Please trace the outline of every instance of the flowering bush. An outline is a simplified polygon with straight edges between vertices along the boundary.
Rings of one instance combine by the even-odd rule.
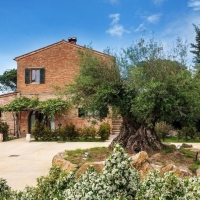
[[[0,179],[0,199],[2,200],[6,200],[10,198],[11,194],[11,189],[7,184],[6,180],[1,178]]]
[[[114,149],[113,153],[105,162],[105,166],[103,170],[100,174],[97,174],[91,166],[78,180],[75,186],[66,190],[65,195],[66,199],[77,199],[75,200],[82,199],[110,199],[114,197],[118,198],[122,196],[129,198],[129,199],[134,198],[139,187],[140,178],[139,174],[136,169],[132,168],[131,163],[131,158],[126,154],[124,150],[121,146],[117,144]]]
[[[140,186],[135,199],[138,200],[196,200],[200,199],[200,178],[193,178],[183,179],[177,176],[172,172],[169,172],[165,173],[163,177],[161,177],[159,171],[155,171],[150,173],[149,174],[145,180],[141,181]]]
[[[43,176],[37,179],[37,186],[35,187],[27,187],[22,191],[21,191],[14,195],[13,199],[20,200],[59,200],[63,199],[63,191],[67,188],[72,187],[75,183],[75,172],[71,171],[70,173],[64,172],[66,171],[61,170],[61,168],[57,166],[53,166],[50,170],[49,174],[47,176]]]
[[[0,179],[0,199],[3,200],[105,200],[129,200],[133,199],[140,200],[200,200],[200,178],[198,177],[183,179],[177,176],[172,172],[165,173],[162,177],[158,171],[151,172],[144,180],[140,180],[139,173],[131,166],[131,160],[124,151],[121,146],[117,144],[112,155],[105,161],[105,165],[103,171],[98,174],[93,167],[89,167],[77,180],[76,177],[75,171],[68,173],[62,170],[58,166],[53,166],[47,176],[43,176],[37,179],[37,183],[36,187],[27,187],[22,191],[18,192],[11,190],[4,179]]]

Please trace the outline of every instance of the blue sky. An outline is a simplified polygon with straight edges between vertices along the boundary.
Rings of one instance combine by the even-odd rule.
[[[45,46],[73,36],[77,37],[77,44],[82,45],[87,45],[91,44],[95,50],[102,51],[108,47],[115,49],[125,48],[131,45],[132,42],[140,38],[145,33],[146,37],[150,37],[153,33],[155,38],[165,44],[172,44],[178,36],[189,43],[194,42],[195,36],[195,32],[192,24],[200,25],[200,0],[0,0],[0,75],[7,69],[17,68],[16,63],[13,59],[16,57]],[[189,60],[193,55],[189,54]]]

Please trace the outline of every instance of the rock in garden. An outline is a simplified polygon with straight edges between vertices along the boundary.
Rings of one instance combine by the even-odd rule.
[[[184,143],[183,143],[181,147],[186,148],[192,148],[194,146]]]
[[[81,174],[82,174],[86,171],[89,166],[93,166],[98,173],[102,171],[104,167],[104,163],[106,162],[102,161],[101,162],[97,162],[85,163],[79,168],[76,174],[76,177],[79,178]]]
[[[162,170],[160,171],[162,175],[167,172],[172,171],[177,175],[180,177],[184,178],[185,177],[189,177],[193,175],[188,171],[183,169],[180,169],[176,167],[176,166],[172,164],[168,164],[168,165],[160,169]]]
[[[52,165],[56,165],[62,167],[60,168],[68,172],[78,167],[77,166],[76,164],[72,164],[72,163],[64,159],[64,156],[67,154],[64,152],[60,152],[62,153],[59,153],[53,157],[52,164]]]
[[[133,167],[134,167],[138,170],[140,174],[142,179],[146,177],[146,176],[149,172],[154,170],[152,166],[151,166],[149,161],[148,154],[144,151],[142,151],[137,154],[133,156],[132,157],[133,161],[132,163]]]
[[[199,167],[196,171],[196,175],[199,176],[200,176],[200,165]]]

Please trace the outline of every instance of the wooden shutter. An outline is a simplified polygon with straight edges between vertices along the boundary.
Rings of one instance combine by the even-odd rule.
[[[40,83],[43,84],[45,83],[45,68],[41,68],[40,71]]]
[[[30,69],[29,68],[25,68],[25,84],[30,84]]]

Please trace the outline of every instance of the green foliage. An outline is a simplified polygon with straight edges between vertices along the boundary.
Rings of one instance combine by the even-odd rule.
[[[85,125],[82,129],[81,127],[79,130],[78,129],[80,137],[84,138],[86,140],[89,138],[93,138],[94,139],[96,137],[97,133],[97,131],[93,125],[92,125],[88,127],[86,126]]]
[[[42,113],[46,115],[49,119],[51,119],[57,114],[61,113],[63,110],[64,109],[68,110],[69,108],[69,103],[59,98],[53,99],[47,99],[49,100],[39,102],[39,100],[37,99],[30,99],[26,97],[23,96],[19,98],[16,98],[7,105],[6,105],[1,109],[5,112],[15,112],[17,113],[23,110],[24,109],[32,109],[32,110],[36,109],[41,110]]]
[[[186,157],[190,158],[194,158],[194,161],[196,157],[196,153],[188,149],[182,148],[181,147],[180,152],[183,153]]]
[[[194,59],[195,67],[195,68],[199,68],[200,66],[200,29],[197,25],[193,24],[195,30],[196,36],[195,38],[196,44],[193,44],[192,42],[191,47],[193,50],[189,51],[195,55]]]
[[[106,159],[111,153],[107,147],[93,147],[95,148],[84,149],[68,150],[66,151],[66,155],[65,159],[68,161],[69,161],[74,164],[76,164],[80,167],[81,166],[85,163],[92,162],[98,162]],[[87,153],[87,154],[84,153],[88,152]]]
[[[42,137],[43,137],[45,128],[44,122],[40,122],[36,119],[33,124],[31,128],[31,133],[35,138],[37,140]]]
[[[17,113],[23,110],[24,109],[31,108],[29,109],[36,107],[38,103],[38,99],[30,99],[26,97],[22,96],[23,97],[16,98],[13,100],[8,104],[3,107],[3,111],[6,112],[15,112]]]
[[[157,136],[159,136],[160,139],[161,137],[163,141],[164,141],[169,131],[172,130],[172,127],[165,122],[164,121],[156,123],[155,128],[155,129]]]
[[[63,110],[63,109],[68,110],[69,108],[69,103],[66,101],[59,98],[55,98],[57,99],[47,99],[49,100],[39,102],[39,106],[38,104],[37,109],[39,109],[42,111],[40,112],[44,114],[50,119],[51,119],[57,114],[61,114]]]
[[[51,131],[49,127],[44,127],[43,135],[41,136],[41,140],[46,141],[50,141],[54,139],[55,138],[54,135],[54,131]]]
[[[4,134],[3,135],[3,141],[6,141],[8,138],[9,125],[5,122],[4,123],[1,119],[0,122],[0,133]]]
[[[74,185],[75,181],[75,177],[73,172],[68,173],[62,170],[57,166],[53,166],[50,170],[48,175],[44,176],[41,177],[37,179],[37,183],[36,187],[26,187],[25,190],[20,192],[16,195],[15,196],[17,200],[52,200],[57,199],[62,200],[64,195],[63,193],[65,189]]]
[[[162,44],[152,39],[145,41],[143,37],[126,49],[123,49],[123,53],[119,55],[115,54],[116,60],[112,56],[104,57],[95,55],[91,50],[85,51],[80,53],[80,74],[75,78],[74,83],[66,86],[66,90],[63,92],[68,98],[72,97],[72,102],[80,106],[86,111],[104,111],[108,114],[110,105],[114,109],[119,111],[123,118],[128,118],[132,120],[136,123],[154,128],[156,122],[161,121],[171,124],[175,121],[179,122],[183,127],[195,123],[200,116],[200,85],[194,79],[191,72],[185,67],[186,54],[187,50],[185,45],[180,38],[177,39],[176,46],[169,50],[170,54],[166,54],[166,49]]]
[[[189,127],[182,127],[181,132],[181,136],[185,138],[185,142],[186,141],[188,140],[188,136],[190,139],[194,139],[197,133],[197,132],[196,128],[192,126],[187,126]]]
[[[102,172],[98,173],[95,171],[93,167],[89,167],[79,178],[76,178],[76,170],[68,173],[62,170],[57,166],[53,166],[50,170],[48,175],[37,178],[37,185],[34,187],[27,187],[22,191],[14,191],[9,187],[4,179],[0,179],[0,199],[5,200],[65,200],[63,199],[72,200],[83,200],[81,199],[89,200],[93,199],[106,200],[129,200],[133,199],[138,200],[189,200],[193,199],[196,200],[200,199],[200,177],[194,177],[183,179],[177,176],[172,172],[167,172],[162,177],[158,171],[150,172],[145,179],[141,180],[138,171],[131,166],[132,159],[126,154],[121,146],[117,144],[114,149],[113,154],[106,159]]]
[[[79,137],[79,134],[75,127],[76,126],[72,123],[68,123],[70,124],[66,124],[64,128],[64,132],[65,136],[63,134],[62,137],[64,141],[66,138],[66,137],[70,139],[71,140],[72,140]]]
[[[101,141],[102,140],[105,141],[103,140],[108,140],[110,135],[110,124],[106,122],[103,122],[100,126],[98,131],[98,135],[101,137]]]
[[[164,154],[172,153],[172,152],[176,151],[176,146],[172,145],[166,145],[164,149],[163,149],[161,153]]]
[[[109,199],[115,197],[118,199],[122,196],[126,198],[130,199],[134,198],[138,189],[140,180],[139,173],[135,169],[131,167],[131,160],[121,147],[119,145],[115,145],[114,153],[105,161],[105,166],[102,172],[98,174],[91,166],[84,174],[82,174],[73,187],[67,190],[64,197],[70,200],[73,199],[81,200],[82,199]]]
[[[145,199],[152,200],[157,200],[161,199],[166,200],[179,199],[184,199],[184,197],[186,194],[185,192],[184,181],[173,173],[174,172],[168,172],[164,174],[164,177],[161,177],[157,171],[153,171],[155,172],[151,172],[145,180],[141,182],[139,190],[136,197],[136,200],[141,200]]]
[[[71,99],[72,103],[79,105],[86,113],[88,112],[93,114],[92,117],[96,117],[96,111],[98,111],[100,116],[97,116],[104,118],[108,112],[108,104],[114,101],[113,97],[117,95],[120,91],[120,74],[118,69],[115,64],[115,58],[111,56],[96,56],[92,50],[88,49],[89,50],[79,51],[79,59],[80,71],[79,75],[75,79],[76,84],[72,84],[66,85],[66,89],[63,93],[67,96],[67,99]]]
[[[6,180],[1,178],[0,179],[0,199],[2,200],[6,200],[10,198],[11,196],[11,189],[7,184]]]
[[[12,70],[7,70],[2,74],[4,75],[0,75],[0,91],[15,91],[17,88],[17,69],[10,69]]]
[[[193,172],[191,173],[196,173],[196,171],[199,167],[200,163],[198,162],[196,162],[192,164],[187,168],[189,169]]]
[[[49,141],[56,141],[61,139],[64,141],[68,140],[66,139],[73,140],[79,138],[83,138],[84,140],[93,139],[97,136],[97,131],[93,125],[87,127],[87,126],[82,127],[84,128],[79,128],[78,131],[73,123],[66,124],[63,128],[58,128],[52,131],[47,127],[45,127],[44,122],[40,122],[37,120],[35,120],[34,124],[33,124],[31,129],[31,133],[35,138],[36,140]],[[101,140],[107,140],[110,134],[110,126],[108,123],[104,123],[101,125],[99,129],[101,134]]]

